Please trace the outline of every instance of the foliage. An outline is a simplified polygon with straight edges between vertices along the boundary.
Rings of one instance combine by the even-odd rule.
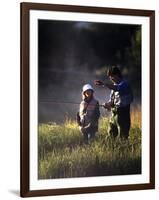
[[[99,131],[95,139],[93,140],[87,145],[83,143],[83,138],[81,134],[75,121],[66,120],[64,124],[59,125],[55,124],[39,124],[38,145],[38,154],[39,158],[38,162],[39,170],[38,175],[39,179],[65,178],[72,177],[100,176],[109,175],[137,174],[141,173],[141,128],[140,122],[134,120],[141,120],[138,118],[133,117],[132,127],[130,131],[130,138],[126,141],[119,138],[115,140],[109,137],[107,133],[108,123],[108,118],[100,118],[99,127]],[[134,110],[132,114],[136,116],[141,114]]]

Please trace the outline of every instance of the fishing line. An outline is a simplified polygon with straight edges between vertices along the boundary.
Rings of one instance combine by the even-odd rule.
[[[70,102],[62,101],[48,100],[40,100],[39,103],[46,103],[59,104],[70,104],[75,105],[79,105],[82,103],[76,102]],[[89,106],[94,106],[94,104],[89,104]],[[101,107],[103,107],[103,105],[98,105]]]

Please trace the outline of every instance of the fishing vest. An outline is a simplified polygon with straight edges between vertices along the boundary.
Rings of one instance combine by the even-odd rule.
[[[82,101],[80,105],[79,113],[80,119],[81,124],[84,126],[88,125],[92,120],[93,117],[94,119],[95,112],[94,112],[96,107],[98,103],[98,101],[93,98],[92,99],[88,104],[86,101]]]
[[[127,106],[131,104],[133,100],[133,96],[132,91],[129,84],[125,81],[122,81],[121,84],[120,89],[117,91],[112,90],[111,93],[110,97],[111,101],[115,107],[123,107]]]

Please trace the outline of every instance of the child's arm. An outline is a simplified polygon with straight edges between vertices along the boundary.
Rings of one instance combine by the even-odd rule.
[[[79,112],[77,112],[76,119],[77,124],[80,126],[81,126],[81,124]]]
[[[85,127],[83,127],[81,121],[80,122],[80,117],[79,112],[77,112],[76,119],[76,121],[79,127],[79,129],[83,134],[85,131]]]
[[[95,116],[94,119],[96,122],[98,120],[100,116],[99,103],[100,102],[98,102],[95,108],[94,115]]]

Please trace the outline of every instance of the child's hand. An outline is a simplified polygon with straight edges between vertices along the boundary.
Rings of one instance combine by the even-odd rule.
[[[85,132],[85,128],[81,126],[80,125],[79,129],[83,134]]]
[[[104,86],[104,83],[102,81],[98,80],[94,80],[94,83],[95,85]]]
[[[91,125],[91,123],[88,124],[88,125],[83,128],[88,129]]]

